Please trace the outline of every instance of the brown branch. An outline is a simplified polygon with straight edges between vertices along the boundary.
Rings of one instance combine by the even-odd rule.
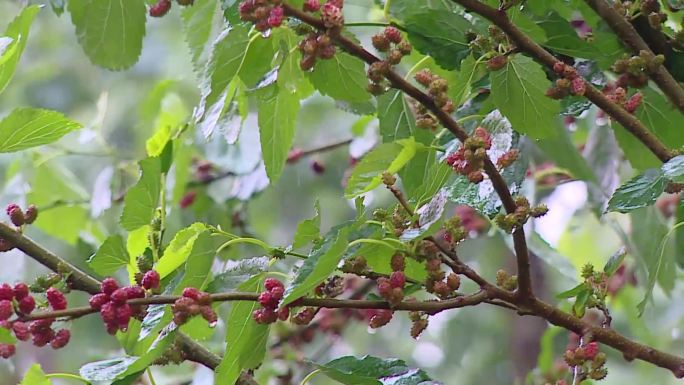
[[[347,139],[325,145],[308,149],[302,150],[301,156],[309,156],[315,154],[330,151],[350,144],[354,139]]]
[[[605,0],[584,0],[608,25],[623,42],[636,54],[643,50],[655,56],[655,53],[643,39],[633,25],[622,16]],[[680,111],[684,112],[684,90],[677,81],[669,72],[664,65],[659,65],[654,72],[648,74],[660,88],[663,92]]]
[[[585,97],[608,114],[612,118],[621,124],[624,128],[638,139],[664,163],[673,157],[671,151],[641,122],[634,116],[617,104],[611,101],[599,90],[587,83]],[[450,0],[461,5],[467,10],[478,14],[489,20],[501,29],[517,46],[521,50],[529,54],[539,62],[551,68],[559,60],[530,38],[518,28],[513,23],[507,16],[505,12],[501,12],[476,0]]]
[[[448,114],[435,104],[432,97],[420,90],[394,71],[389,71],[385,76],[393,87],[400,90],[420,103],[437,117],[441,124],[460,140],[465,141],[468,137],[466,130],[461,126]],[[514,232],[513,236],[518,264],[519,294],[521,298],[533,298],[529,266],[529,256],[524,231],[521,227]],[[516,205],[505,181],[489,157],[485,157],[484,168],[490,179],[506,211],[510,213],[515,211]],[[350,39],[343,36],[338,36],[334,39],[344,50],[370,64],[380,61],[380,59]],[[286,14],[302,21],[320,30],[325,30],[325,27],[320,19],[292,7],[287,4],[283,4]]]

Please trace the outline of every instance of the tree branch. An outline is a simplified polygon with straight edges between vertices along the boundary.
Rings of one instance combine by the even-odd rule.
[[[623,42],[636,54],[643,50],[655,55],[653,51],[643,39],[636,29],[605,0],[584,0],[608,25]],[[669,72],[664,65],[659,65],[656,71],[649,74],[650,76],[663,92],[680,111],[684,112],[684,90],[677,81]]]
[[[673,157],[671,151],[641,122],[633,115],[617,104],[611,101],[599,90],[587,82],[585,97],[607,113],[610,117],[617,121],[628,131],[638,139],[664,163]],[[501,29],[517,46],[521,50],[529,54],[539,62],[550,68],[559,60],[530,38],[513,24],[505,13],[484,4],[476,0],[450,0],[461,5],[467,10],[478,14],[489,20]]]

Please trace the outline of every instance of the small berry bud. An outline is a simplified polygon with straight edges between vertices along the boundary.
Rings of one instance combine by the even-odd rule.
[[[412,338],[417,339],[423,331],[427,328],[428,324],[428,320],[426,319],[419,319],[415,321],[412,324],[410,332]]]
[[[391,42],[397,44],[399,44],[402,40],[401,32],[397,28],[392,26],[389,26],[385,28],[384,33],[385,37]]]
[[[397,253],[392,256],[390,265],[393,271],[404,271],[406,266],[405,258],[402,253]]]
[[[289,307],[284,307],[282,308],[281,308],[277,311],[278,319],[282,321],[284,321],[288,319],[290,314]]]
[[[12,344],[0,344],[0,355],[3,359],[7,359],[11,357],[15,354],[16,350],[16,346]]]
[[[170,9],[172,4],[170,0],[159,0],[157,3],[150,7],[149,11],[149,15],[152,17],[162,17],[167,14]]]
[[[571,93],[574,95],[581,96],[585,94],[586,90],[586,83],[583,78],[579,77],[575,77],[571,82]]]
[[[371,38],[373,46],[379,51],[383,52],[387,51],[390,47],[391,42],[389,40],[386,36],[385,34],[375,34]]]
[[[32,224],[37,218],[38,214],[38,210],[36,206],[32,204],[30,205],[29,205],[25,213],[25,223],[28,224]]]
[[[200,309],[200,313],[203,318],[208,322],[211,327],[215,326],[218,318],[216,312],[213,310],[211,306],[201,306]]]
[[[454,291],[459,289],[460,285],[460,277],[456,274],[452,272],[447,277],[447,286]]]
[[[305,0],[303,7],[304,11],[309,12],[317,12],[321,7],[320,1],[318,0]]]
[[[291,321],[295,324],[300,325],[308,325],[312,320],[316,314],[316,309],[309,307],[303,309],[293,316]]]
[[[26,223],[25,222],[25,218],[24,214],[22,210],[18,205],[14,204],[9,204],[7,207],[7,213],[10,218],[11,222],[16,226],[21,226]]]
[[[383,326],[387,324],[391,321],[393,313],[391,310],[385,309],[379,309],[374,311],[373,312],[369,324],[370,327],[375,329]]]

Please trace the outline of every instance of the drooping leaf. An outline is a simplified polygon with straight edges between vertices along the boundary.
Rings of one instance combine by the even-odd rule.
[[[465,33],[472,28],[472,24],[461,15],[456,13],[428,7],[417,6],[409,13],[404,14],[404,25],[411,43],[418,51],[435,59],[436,63],[448,70],[458,69],[461,62],[470,52]]]
[[[521,55],[515,55],[504,68],[491,74],[492,79],[491,90],[493,101],[499,109],[508,119],[516,131],[529,136],[534,139],[554,136],[554,126],[560,112],[560,103],[544,95],[550,83],[540,65],[529,58]]]
[[[632,211],[636,209],[652,205],[663,192],[668,181],[661,170],[654,169],[650,169],[645,172],[633,178],[618,188],[613,195],[608,203],[607,211],[615,211],[625,213]]]
[[[234,384],[243,370],[253,369],[259,366],[265,355],[269,329],[268,324],[257,324],[252,316],[252,312],[261,306],[255,301],[241,301],[233,303],[231,312],[227,322],[226,344],[228,348],[220,364],[215,370],[215,380],[217,384]],[[258,275],[251,278],[237,288],[242,292],[260,292],[262,276]]]
[[[316,364],[319,370],[332,379],[346,385],[434,385],[438,385],[439,383],[431,379],[423,370],[414,368],[408,367],[404,361],[397,359],[388,359],[384,360],[373,356],[366,356],[359,358],[351,356],[346,356],[334,360],[324,364]]]
[[[155,269],[160,275],[163,278],[174,271],[185,263],[193,248],[195,242],[201,233],[206,232],[206,226],[202,223],[195,223],[177,232],[165,250],[162,256],[156,264]]]
[[[40,5],[32,5],[23,9],[19,15],[10,23],[5,31],[4,36],[11,40],[6,42],[5,48],[0,53],[0,94],[5,89],[15,73],[16,68],[26,46],[29,35],[30,27],[36,15],[40,9]]]
[[[612,255],[606,263],[603,269],[604,273],[609,277],[613,275],[618,269],[624,260],[627,254],[626,249],[622,248]]]
[[[349,233],[349,228],[342,226],[330,230],[322,243],[312,250],[309,256],[298,270],[294,279],[286,291],[280,306],[284,306],[307,294],[319,284],[329,277],[332,272],[336,269],[346,249]]]
[[[137,62],[141,52],[143,38],[145,34],[146,8],[144,0],[130,0],[125,2],[114,0],[69,0],[69,8],[72,22],[75,26],[78,40],[84,51],[93,64],[112,70],[122,70],[130,67]]]
[[[274,46],[274,39],[257,34],[251,38],[244,57],[243,65],[240,67],[239,76],[248,89],[256,89],[263,88],[273,83],[277,75],[277,68],[274,72],[273,61],[278,48]]]
[[[125,373],[129,366],[133,364],[139,357],[129,356],[94,362],[83,365],[79,370],[80,376],[89,381],[110,381],[115,379],[123,373]]]
[[[269,257],[255,257],[233,261],[229,261],[226,269],[216,275],[212,281],[207,286],[206,291],[211,293],[224,292],[231,290],[236,290],[240,285],[244,283],[252,277],[268,270],[269,264]]]
[[[81,128],[80,124],[67,118],[59,112],[47,110],[30,108],[20,108],[12,111],[10,114],[0,121],[0,152],[6,153],[19,151],[34,147],[51,143],[56,141],[68,133]]]
[[[296,230],[292,247],[296,249],[301,247],[319,238],[320,238],[320,204],[318,199],[315,204],[315,214],[313,218],[307,219],[299,223]]]
[[[275,183],[279,178],[282,173],[288,154],[293,142],[296,129],[296,120],[299,109],[299,98],[295,95],[289,92],[281,90],[276,85],[274,94],[264,98],[259,98],[258,107],[258,120],[261,146],[266,172],[271,183]]]
[[[123,238],[119,235],[114,235],[107,238],[94,255],[89,258],[87,262],[91,269],[102,276],[111,276],[122,267],[127,265],[130,260]]]
[[[154,216],[155,211],[158,205],[161,186],[161,163],[159,158],[147,158],[139,162],[141,170],[141,176],[136,185],[129,189],[125,196],[123,212],[120,219],[121,226],[125,229],[131,231],[150,223]]]
[[[367,90],[368,81],[366,75],[364,63],[359,59],[347,53],[342,52],[338,52],[331,60],[319,60],[316,65],[313,71],[309,73],[309,79],[311,83],[321,94],[329,96],[337,100],[341,100],[351,102],[364,102],[371,98]]]
[[[416,129],[415,124],[415,119],[409,105],[401,91],[397,90],[392,90],[378,97],[378,116],[380,131],[384,142],[392,142],[398,139],[406,138],[413,135]]]
[[[583,282],[572,288],[560,293],[556,295],[556,298],[561,299],[565,299],[577,297],[579,295],[583,292],[589,290],[586,283]]]
[[[183,7],[181,14],[184,35],[192,56],[192,62],[196,69],[201,68],[200,58],[210,37],[212,26],[212,21],[215,15],[217,6],[217,0],[196,0],[191,7]]]
[[[175,291],[176,294],[180,294],[185,287],[194,287],[203,290],[209,282],[210,277],[211,267],[215,259],[216,251],[209,232],[205,231],[199,233],[194,242],[185,262],[185,266],[182,278]]]
[[[684,183],[684,155],[680,155],[671,159],[663,164],[662,168],[661,168],[664,176],[673,182],[678,183]]]
[[[380,145],[365,155],[361,161],[354,168],[348,182],[345,192],[345,196],[349,199],[353,198],[371,190],[380,185],[383,172],[386,171],[391,174],[398,172],[414,157],[420,146],[411,136],[410,138]]]
[[[26,373],[24,377],[19,385],[51,385],[51,381],[46,375],[38,363],[31,365],[31,366]]]
[[[441,190],[435,194],[431,200],[416,211],[419,217],[418,221],[419,227],[417,228],[408,228],[402,233],[400,239],[403,241],[413,240],[417,238],[431,235],[439,229],[440,225],[440,221],[444,212],[447,201],[447,193],[445,190]]]

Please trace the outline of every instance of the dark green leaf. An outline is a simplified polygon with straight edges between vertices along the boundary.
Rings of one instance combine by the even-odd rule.
[[[396,359],[390,359],[384,360],[376,357],[366,356],[359,358],[351,356],[347,356],[336,359],[325,364],[315,364],[320,371],[332,379],[346,385],[438,385],[438,382],[434,381],[422,370],[408,367],[404,361]]]
[[[10,114],[0,121],[0,152],[6,153],[19,151],[38,146],[55,142],[66,134],[74,130],[80,129],[82,126],[78,123],[68,119],[58,112],[48,110],[29,108],[14,109]]]
[[[626,249],[622,248],[611,256],[605,265],[603,269],[604,273],[609,277],[613,275],[617,270],[620,266],[624,260],[627,254]]]
[[[267,174],[271,183],[275,183],[279,179],[285,165],[288,154],[293,142],[296,130],[296,120],[299,109],[299,98],[295,95],[287,91],[281,90],[275,85],[275,94],[267,98],[259,98],[258,109],[258,119],[261,147],[262,152]]]
[[[294,279],[286,291],[280,306],[287,305],[308,293],[327,278],[337,267],[346,249],[349,235],[349,228],[345,227],[330,229],[322,243],[312,250],[309,256],[298,270]]]
[[[269,326],[265,324],[257,324],[252,317],[252,312],[261,306],[255,301],[241,301],[233,303],[231,312],[227,322],[226,344],[228,348],[220,364],[215,370],[215,380],[217,384],[234,384],[239,377],[242,370],[253,369],[259,366],[265,355],[269,330]],[[238,290],[242,292],[259,292],[261,288],[260,282],[262,277],[258,275],[250,279],[239,286]]]
[[[364,63],[359,59],[347,53],[339,52],[331,60],[318,60],[313,71],[309,73],[309,78],[314,87],[322,94],[329,96],[337,100],[341,100],[351,102],[363,102],[371,98],[367,90],[368,81],[366,75]]]
[[[680,183],[684,183],[684,155],[680,155],[671,159],[664,164],[661,169],[662,169],[664,176],[673,182]]]
[[[12,40],[5,43],[8,43],[3,50],[0,50],[0,94],[4,90],[12,78],[16,69],[18,63],[26,46],[29,34],[30,27],[36,15],[40,9],[40,5],[34,5],[24,8],[22,11],[9,25],[5,31],[4,36]]]
[[[119,235],[115,235],[107,238],[99,248],[95,254],[88,259],[88,265],[98,274],[105,276],[111,276],[122,267],[126,266],[130,260],[123,237]]]
[[[502,70],[493,72],[491,90],[493,100],[495,104],[508,119],[516,131],[537,139],[555,136],[555,130],[549,128],[554,127],[560,112],[560,103],[544,95],[551,84],[541,66],[529,58],[521,55],[515,55]]]
[[[125,196],[123,212],[120,219],[121,226],[125,229],[130,231],[149,224],[153,218],[158,205],[161,188],[161,163],[159,158],[147,158],[139,162],[141,170],[141,176],[136,185],[129,189]]]
[[[130,67],[137,62],[141,52],[143,38],[145,34],[145,24],[147,11],[144,0],[130,0],[125,2],[114,0],[69,0],[69,6],[72,22],[75,26],[79,42],[92,63],[111,70],[122,70]]]
[[[273,59],[276,52],[273,39],[258,34],[251,38],[247,50],[244,55],[244,59],[239,71],[239,76],[248,89],[257,88],[263,88],[274,80],[278,72],[270,72],[273,68]],[[263,81],[268,73],[274,75],[271,81]]]
[[[200,69],[201,65],[200,58],[209,39],[212,27],[212,21],[215,15],[217,7],[217,0],[196,0],[191,7],[183,7],[181,14],[183,25],[183,31],[192,56],[192,62],[196,69]]]
[[[468,43],[465,36],[467,31],[472,29],[472,24],[459,14],[421,6],[417,6],[409,13],[404,14],[405,19],[404,25],[411,43],[418,51],[433,58],[442,67],[449,70],[458,69],[462,60],[470,53]]]
[[[224,292],[232,290],[236,290],[238,286],[242,284],[252,277],[268,270],[269,264],[269,257],[256,257],[234,261],[229,261],[232,263],[222,272],[217,274],[209,284],[206,289],[207,292]]]
[[[607,211],[615,211],[625,213],[632,211],[636,209],[652,205],[663,192],[668,181],[664,176],[662,170],[650,169],[645,172],[635,177],[618,188],[613,195],[608,203]]]
[[[319,238],[320,238],[320,204],[318,199],[315,204],[315,214],[313,218],[305,220],[299,223],[296,230],[292,247],[296,249],[301,247]]]
[[[185,287],[194,287],[200,289],[204,289],[208,283],[211,269],[216,254],[216,250],[209,231],[204,231],[199,233],[196,239],[193,243],[192,248],[187,257],[183,277],[174,292],[179,295]]]
[[[398,90],[392,90],[376,98],[378,101],[378,114],[380,132],[385,143],[409,137],[413,135],[416,129],[414,116],[410,107],[402,92]]]

